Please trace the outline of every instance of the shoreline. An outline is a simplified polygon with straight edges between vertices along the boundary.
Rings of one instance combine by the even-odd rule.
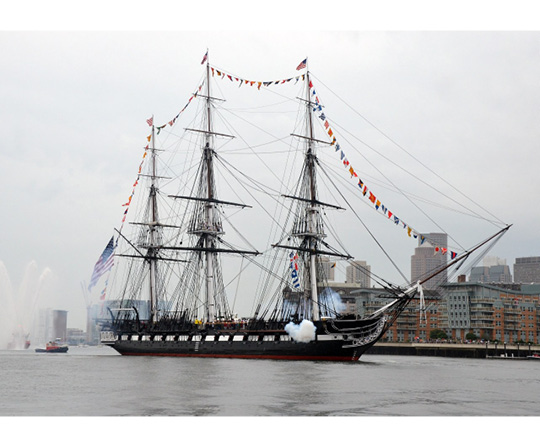
[[[387,342],[378,342],[369,349],[365,354],[382,355],[434,356],[462,358],[469,358],[524,359],[535,354],[540,355],[540,346],[536,345],[534,346],[497,343],[472,344],[444,343],[426,343],[404,342],[397,343]]]

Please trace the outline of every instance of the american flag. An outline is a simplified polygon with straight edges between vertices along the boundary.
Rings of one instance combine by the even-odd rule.
[[[146,121],[150,127],[151,126],[153,125],[153,115],[152,117],[146,120]]]
[[[208,51],[207,51],[203,58],[203,59],[201,63],[201,64],[205,64],[204,63],[207,59],[208,55]]]
[[[111,269],[114,263],[114,235],[107,245],[94,267],[94,269],[88,289],[90,291],[91,289],[97,282],[102,275]]]
[[[300,70],[304,68],[306,68],[307,60],[307,58],[305,59],[297,66],[296,70]]]

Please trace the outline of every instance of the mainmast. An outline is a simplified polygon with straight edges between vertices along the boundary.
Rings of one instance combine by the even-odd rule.
[[[316,183],[315,158],[313,147],[313,134],[312,107],[310,99],[310,85],[309,70],[306,69],[306,76],[305,80],[306,90],[307,130],[308,137],[306,140],[306,161],[308,174],[310,201],[308,229],[309,239],[310,284],[312,305],[312,317],[314,321],[320,320],[319,309],[319,304],[317,284],[317,267],[316,263],[317,253],[316,255],[318,236],[317,229],[317,225],[319,210],[319,206],[317,198]]]
[[[197,273],[187,275],[181,290],[181,296],[192,294],[194,290],[201,290],[200,300],[204,305],[203,322],[212,323],[221,315],[229,317],[231,313],[226,298],[221,272],[219,253],[227,253],[245,255],[259,255],[257,251],[238,250],[234,248],[225,248],[221,246],[224,242],[221,238],[224,233],[218,206],[237,206],[243,208],[249,205],[219,200],[215,180],[215,137],[235,138],[231,135],[214,132],[212,117],[212,102],[219,99],[212,97],[210,85],[211,71],[208,56],[205,56],[206,66],[206,94],[197,96],[205,101],[203,122],[200,129],[186,128],[186,130],[204,134],[202,145],[202,155],[199,173],[197,179],[196,193],[192,196],[178,195],[169,195],[169,197],[195,202],[188,233],[193,235],[192,244],[172,247],[162,247],[168,250],[179,250],[188,251],[196,254],[198,261],[193,263],[193,268],[197,269]],[[200,299],[197,293],[197,301]]]

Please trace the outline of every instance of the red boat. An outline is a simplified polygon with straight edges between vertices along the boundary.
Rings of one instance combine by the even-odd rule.
[[[68,351],[68,346],[66,345],[61,345],[56,342],[50,342],[46,344],[46,348],[45,349],[41,348],[36,348],[35,351],[39,353],[64,353]]]

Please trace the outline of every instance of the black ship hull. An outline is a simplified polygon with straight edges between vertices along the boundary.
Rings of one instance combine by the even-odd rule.
[[[149,331],[129,334],[110,332],[102,332],[102,343],[111,347],[123,355],[228,358],[290,360],[335,361],[349,362],[358,360],[384,333],[385,320],[381,319],[374,325],[371,320],[368,330],[357,327],[352,329],[345,328],[341,331],[318,333],[308,342],[296,341],[283,330],[263,331],[197,331],[188,333],[172,334],[158,333]]]
[[[361,346],[349,346],[341,341],[313,341],[308,343],[294,342],[274,342],[270,341],[262,342],[195,342],[184,341],[180,342],[146,341],[132,340],[128,341],[116,341],[108,344],[122,355],[194,357],[227,358],[291,360],[343,361],[357,361],[360,357],[372,344]]]

